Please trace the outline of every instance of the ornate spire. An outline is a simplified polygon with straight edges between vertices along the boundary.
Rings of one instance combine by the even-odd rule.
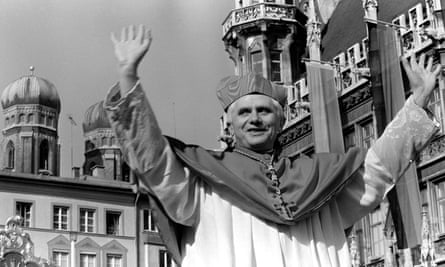
[[[359,267],[360,265],[360,256],[358,244],[357,240],[357,236],[354,228],[351,232],[350,239],[351,240],[350,245],[350,252],[352,267]]]
[[[365,19],[377,20],[377,16],[378,2],[377,0],[362,0],[363,2],[363,7],[365,11]]]
[[[434,267],[436,266],[435,261],[435,251],[433,242],[432,238],[432,234],[430,230],[430,226],[428,216],[427,208],[425,206],[422,211],[422,234],[421,255],[421,262],[422,266],[429,267],[429,266]]]
[[[321,23],[318,18],[315,11],[315,7],[314,0],[308,0],[307,11],[308,21],[306,25],[307,33],[307,44],[306,44],[309,49],[309,54],[311,59],[317,60],[321,59],[320,53],[321,35]]]

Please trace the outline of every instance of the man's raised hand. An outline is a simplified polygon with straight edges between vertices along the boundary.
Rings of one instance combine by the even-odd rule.
[[[139,64],[150,47],[152,41],[151,32],[144,25],[140,25],[137,29],[133,24],[131,26],[122,28],[121,36],[118,40],[113,32],[111,35],[111,39],[114,45],[114,50],[116,58],[118,61],[118,69],[120,78],[119,80],[121,95],[123,95],[131,89],[136,83],[138,79],[137,70]]]
[[[402,58],[402,62],[410,84],[411,90],[413,94],[414,102],[424,109],[427,105],[431,96],[432,92],[435,87],[437,82],[437,78],[439,74],[442,66],[438,64],[433,71],[432,69],[433,61],[433,57],[430,57],[426,66],[425,65],[425,54],[421,54],[417,63],[414,53],[411,57],[410,62],[405,58]]]
[[[152,40],[151,31],[143,25],[141,25],[137,28],[133,25],[126,27],[122,28],[121,35],[120,39],[117,39],[113,32],[111,35],[111,39],[114,45],[114,52],[119,64],[120,71],[124,72],[128,75],[137,74],[137,68],[139,64],[150,47]]]

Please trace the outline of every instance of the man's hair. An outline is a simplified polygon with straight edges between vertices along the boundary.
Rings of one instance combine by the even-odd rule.
[[[274,110],[275,113],[277,114],[280,121],[281,127],[283,127],[285,122],[285,119],[283,107],[281,106],[279,102],[271,98],[273,104]],[[236,101],[230,105],[227,109],[226,116],[226,121],[228,125],[228,126],[232,124],[232,114],[234,110],[233,110],[235,105],[234,105]]]

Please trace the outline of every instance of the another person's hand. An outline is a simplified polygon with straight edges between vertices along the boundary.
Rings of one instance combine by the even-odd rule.
[[[409,64],[407,58],[402,58],[402,63],[408,78],[415,103],[421,107],[425,108],[430,100],[431,94],[437,83],[437,78],[439,74],[442,66],[438,64],[433,71],[432,69],[433,61],[433,57],[430,57],[426,66],[425,65],[425,54],[421,54],[417,63],[415,56],[416,55],[412,55]]]

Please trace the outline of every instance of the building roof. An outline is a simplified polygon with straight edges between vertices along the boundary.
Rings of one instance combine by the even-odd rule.
[[[103,128],[111,128],[110,124],[103,106],[103,101],[100,101],[89,107],[85,113],[84,119],[82,124],[84,133],[87,133],[96,129]]]
[[[37,104],[46,106],[57,110],[57,112],[60,112],[61,104],[60,98],[54,84],[47,80],[43,78],[35,76],[32,74],[20,78],[9,84],[4,90],[1,96],[1,103],[4,110],[10,107],[15,105],[28,104]]]
[[[362,1],[352,0],[341,0],[328,23],[323,30],[322,37],[321,51],[323,60],[330,60],[337,55],[356,43],[367,37],[366,26],[363,19],[365,15],[362,5]],[[423,1],[417,0],[405,0],[401,1],[387,0],[379,0],[378,19],[383,21],[390,22],[396,17],[407,12],[407,11],[418,3],[423,3]]]
[[[11,172],[7,171],[0,171],[0,188],[6,192],[14,192],[34,194],[48,196],[59,196],[63,197],[104,201],[111,202],[132,204],[136,195],[133,190],[133,185],[127,182],[99,178],[91,176],[71,177],[62,177]]]

